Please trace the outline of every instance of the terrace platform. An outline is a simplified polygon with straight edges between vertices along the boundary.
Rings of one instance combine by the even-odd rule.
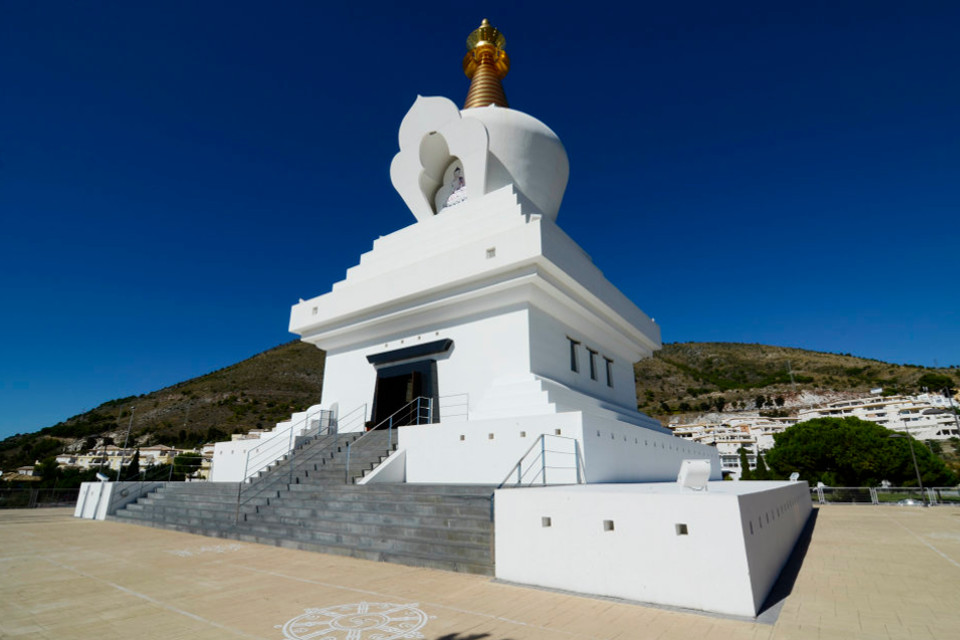
[[[649,639],[694,638],[701,640],[823,638],[929,639],[960,637],[960,509],[831,505],[817,509],[808,547],[801,541],[797,552],[806,554],[798,572],[773,588],[781,601],[753,621],[515,586],[485,577],[346,558],[108,522],[74,519],[70,508],[0,511],[0,638],[201,639],[416,638],[431,640]]]

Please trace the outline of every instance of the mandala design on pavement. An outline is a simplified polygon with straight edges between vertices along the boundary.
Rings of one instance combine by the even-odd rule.
[[[305,613],[286,622],[282,627],[284,638],[291,640],[384,640],[423,639],[424,635],[419,632],[430,618],[414,604],[373,603],[361,602],[322,608],[305,609]]]

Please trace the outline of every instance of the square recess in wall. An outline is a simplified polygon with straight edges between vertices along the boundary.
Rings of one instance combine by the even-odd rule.
[[[608,531],[614,531],[614,521],[612,520],[604,520],[603,523],[603,529],[605,532]]]
[[[675,525],[677,535],[688,535],[688,528],[687,524],[683,523],[679,523]]]
[[[541,520],[542,527],[546,528],[552,526],[552,521],[550,517],[542,517]]]

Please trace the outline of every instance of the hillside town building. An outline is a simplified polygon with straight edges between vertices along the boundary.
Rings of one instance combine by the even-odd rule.
[[[950,407],[951,399],[929,394],[918,396],[906,396],[898,395],[886,397],[875,395],[867,398],[839,401],[816,407],[800,410],[798,416],[800,421],[824,417],[853,417],[877,423],[895,431],[906,432],[920,440],[944,440],[960,436],[960,418]]]
[[[104,446],[81,453],[66,453],[56,456],[55,460],[59,466],[86,470],[103,468],[114,471],[129,466],[139,450],[139,463],[142,468],[161,465],[173,465],[175,457],[188,453],[199,453],[194,449],[183,449],[162,445],[122,448],[112,445]],[[213,442],[199,451],[204,465],[195,475],[199,478],[207,478],[213,454]]]
[[[669,425],[675,436],[688,440],[716,447],[720,458],[723,477],[738,481],[742,475],[740,449],[744,448],[750,469],[757,469],[757,456],[774,447],[774,436],[798,422],[798,418],[792,417],[776,418],[754,417],[734,417],[718,421],[701,420],[691,423]]]

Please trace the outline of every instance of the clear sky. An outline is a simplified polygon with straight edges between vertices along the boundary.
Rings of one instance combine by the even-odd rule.
[[[401,119],[418,94],[464,99],[469,84],[460,67],[468,33],[487,17],[505,33],[513,67],[504,84],[511,106],[540,118],[562,138],[571,160],[570,183],[557,221],[592,257],[608,278],[661,325],[664,341],[760,342],[928,365],[960,365],[958,265],[960,190],[959,2],[774,2],[495,3],[485,16],[461,3],[179,2],[8,2],[0,6],[0,437],[41,428],[115,397],[143,393],[219,368],[286,341],[289,305],[327,291],[378,237],[415,222],[390,184],[388,172]]]

